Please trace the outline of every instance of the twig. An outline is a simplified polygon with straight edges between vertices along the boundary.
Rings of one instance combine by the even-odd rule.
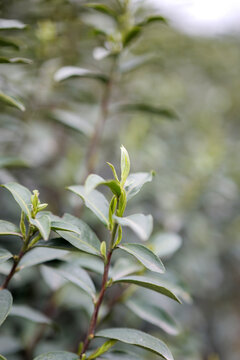
[[[28,232],[24,240],[24,242],[19,254],[16,256],[14,256],[14,262],[10,271],[0,288],[1,291],[1,289],[5,289],[8,287],[9,283],[15,274],[18,270],[18,265],[23,256],[25,255],[28,250],[28,246],[30,239],[32,235],[32,230],[30,225],[28,231]]]
[[[104,267],[104,271],[102,281],[101,289],[97,300],[94,305],[94,309],[90,322],[88,331],[84,341],[82,349],[80,353],[80,359],[82,359],[83,353],[84,355],[91,341],[94,337],[95,333],[99,311],[105,294],[107,287],[108,277],[111,259],[113,251],[113,245],[118,226],[119,225],[115,224],[112,233],[110,245],[106,261]]]

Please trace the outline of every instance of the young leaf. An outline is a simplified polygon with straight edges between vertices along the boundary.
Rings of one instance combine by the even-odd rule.
[[[128,243],[128,244],[119,245],[118,247],[123,250],[131,254],[136,258],[148,269],[152,271],[160,273],[164,273],[165,271],[164,265],[163,265],[161,261],[151,250],[144,246],[140,244],[133,243],[133,244]]]
[[[128,308],[134,313],[142,319],[148,322],[157,326],[162,329],[166,332],[171,335],[176,335],[180,332],[178,326],[173,318],[164,310],[156,306],[147,304],[140,300],[140,302],[138,299],[134,298],[133,300],[129,300],[125,303]]]
[[[7,105],[14,107],[22,111],[25,111],[25,107],[23,103],[19,100],[0,91],[0,102],[2,102]]]
[[[51,318],[50,320],[47,316],[36,310],[31,308],[31,307],[23,305],[13,305],[12,307],[9,315],[11,316],[15,316],[19,317],[24,318],[33,322],[41,324],[51,324]]]
[[[1,249],[0,247],[0,264],[4,263],[4,262],[13,257],[13,256],[8,250],[4,249]]]
[[[164,19],[164,17],[160,15],[155,15],[157,16],[152,16],[148,17],[142,21],[143,22],[138,23],[138,26],[142,27],[154,22],[161,22],[165,24],[167,24],[167,21],[165,17]]]
[[[16,225],[10,222],[2,220],[0,220],[0,235],[13,235],[22,237],[20,231]]]
[[[43,354],[40,355],[34,358],[33,360],[79,360],[79,356],[76,354],[68,352],[62,351],[57,351],[55,352],[50,352]]]
[[[7,360],[5,357],[0,354],[0,360]]]
[[[152,231],[153,227],[153,219],[151,215],[136,214],[126,217],[122,217],[114,216],[114,218],[117,222],[119,224],[122,226],[126,226],[132,229],[142,240],[146,241],[149,237]]]
[[[145,276],[133,275],[129,276],[128,276],[114,280],[114,283],[126,283],[138,285],[142,287],[147,288],[162,294],[180,303],[182,302],[179,299],[170,289],[166,288],[165,283],[166,282],[161,282],[161,280],[156,280],[156,279]]]
[[[19,205],[23,211],[28,217],[30,220],[31,216],[31,192],[25,187],[17,183],[12,182],[2,185],[1,185],[9,191],[10,191],[15,200]]]
[[[44,216],[40,216],[34,219],[31,219],[31,224],[35,226],[39,231],[42,237],[45,241],[48,240],[50,234],[51,228],[51,223],[50,218],[46,215],[42,215]]]
[[[129,344],[138,346],[148,350],[161,356],[166,360],[173,360],[173,357],[170,351],[165,344],[161,340],[143,332],[138,330],[126,328],[113,328],[102,330],[96,333],[96,337],[101,337],[116,340]]]
[[[66,66],[61,68],[55,73],[54,78],[55,82],[60,82],[67,79],[75,77],[86,78],[90,78],[94,79],[99,80],[104,83],[108,82],[108,78],[106,75],[86,69],[78,67],[70,66]]]
[[[126,195],[128,200],[135,196],[141,189],[144,184],[152,181],[153,173],[153,172],[148,173],[146,172],[141,172],[137,173],[133,173],[129,175],[127,179],[124,187],[126,192]]]
[[[21,260],[19,264],[19,268],[21,269],[35,265],[48,261],[56,259],[60,259],[67,254],[68,254],[68,251],[61,250],[48,248],[49,249],[41,248],[33,248],[26,254],[24,256]]]
[[[125,47],[129,45],[132,41],[133,40],[140,35],[141,31],[141,27],[137,26],[135,26],[125,34],[123,38],[123,47]]]
[[[12,30],[25,29],[27,25],[17,20],[7,19],[0,19],[0,30]]]
[[[109,187],[110,189],[115,195],[120,196],[121,194],[121,188],[119,182],[115,180],[106,180],[100,176],[95,174],[90,174],[87,178],[85,182],[85,189],[86,193],[89,193],[97,187],[101,185],[103,185]]]
[[[67,188],[77,195],[81,197],[87,207],[107,226],[109,226],[108,214],[109,210],[109,204],[107,200],[104,196],[103,194],[96,190],[91,191],[91,193],[86,193],[84,186],[76,185],[75,186],[71,186]]]
[[[88,360],[92,360],[100,356],[108,351],[116,342],[116,340],[109,340],[106,342],[89,356],[88,355]]]
[[[69,214],[65,214],[63,218],[63,223],[61,224],[67,223],[66,230],[68,231],[62,230],[58,230],[56,227],[56,222],[53,222],[52,225],[55,226],[55,231],[62,237],[78,249],[85,252],[96,255],[100,255],[100,242],[96,235],[92,230],[86,223],[79,219]],[[69,231],[72,227],[73,229],[77,228],[77,232],[73,231]]]
[[[117,18],[117,13],[106,5],[105,4],[93,3],[89,3],[84,6],[87,6],[89,8],[91,8],[106,15],[110,16],[114,18]]]
[[[4,322],[9,313],[11,309],[13,300],[12,297],[11,293],[8,290],[4,289],[5,290],[0,290],[0,326],[1,326],[3,322]]]
[[[107,163],[111,169],[113,173],[114,177],[117,182],[119,182],[118,176],[115,168],[114,165],[109,162],[107,162]]]
[[[101,254],[106,261],[107,256],[106,243],[107,242],[103,241],[102,240],[100,248]]]
[[[124,185],[129,174],[130,170],[130,161],[128,153],[124,146],[122,144],[121,149],[121,185]]]

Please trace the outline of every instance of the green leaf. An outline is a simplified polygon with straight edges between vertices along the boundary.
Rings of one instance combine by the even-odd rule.
[[[119,182],[116,180],[106,180],[100,176],[96,174],[90,174],[87,178],[85,182],[85,189],[86,193],[89,193],[97,187],[101,185],[103,185],[109,187],[110,189],[115,195],[120,196],[121,194],[121,188]]]
[[[107,162],[107,163],[111,169],[113,173],[115,180],[119,182],[118,176],[115,168],[114,165],[109,162]]]
[[[31,321],[36,323],[43,324],[51,324],[52,321],[46,316],[40,312],[28,306],[22,305],[13,305],[11,311],[9,315],[11,316],[15,316],[23,318]]]
[[[8,250],[4,249],[1,249],[0,247],[0,264],[4,263],[4,262],[13,257],[13,256]]]
[[[115,350],[117,351],[110,352],[109,354],[105,354],[104,357],[100,358],[103,360],[144,360],[142,356],[141,358],[140,355],[132,352],[128,352],[120,350]]]
[[[57,275],[61,276],[68,281],[69,281],[76,285],[86,292],[88,294],[94,299],[95,298],[95,294],[96,292],[95,287],[90,277],[86,271],[78,266],[79,265],[72,264],[74,265],[68,265],[61,268],[51,268],[51,270],[55,272]]]
[[[57,351],[55,352],[50,352],[43,354],[40,355],[34,358],[33,360],[79,360],[79,356],[76,354],[68,352],[62,351]]]
[[[64,239],[60,237],[58,238],[54,238],[46,241],[42,240],[40,240],[32,247],[36,248],[39,247],[46,248],[50,248],[64,250],[74,252],[78,252],[78,249],[70,244],[69,242]]]
[[[118,247],[123,250],[131,254],[136,258],[148,269],[152,271],[160,273],[164,273],[165,271],[164,265],[163,265],[161,261],[151,250],[144,246],[140,244],[133,243],[133,244],[129,243],[127,244],[119,245]]]
[[[145,26],[154,22],[161,22],[165,24],[167,24],[167,21],[165,17],[164,19],[164,17],[160,15],[155,15],[157,16],[150,16],[145,19],[141,22],[137,24],[137,25],[141,27],[144,26]]]
[[[158,279],[147,277],[148,276],[130,275],[132,276],[128,276],[114,280],[114,283],[128,283],[138,285],[145,288],[150,289],[157,292],[162,294],[180,303],[182,303],[181,302],[177,296],[170,290],[166,287],[165,283]]]
[[[127,179],[124,187],[126,192],[126,195],[128,200],[135,196],[141,189],[144,184],[152,181],[152,178],[154,173],[152,172],[149,173],[145,172],[139,172],[137,173],[133,173],[129,175]]]
[[[81,267],[85,269],[96,273],[102,275],[104,271],[104,265],[102,259],[101,260],[98,256],[86,254],[84,253],[79,253],[75,254],[69,254],[68,258],[67,256],[66,259],[67,261],[72,262],[72,261],[77,264]],[[111,272],[111,268],[110,266],[110,270]]]
[[[8,315],[11,309],[13,300],[12,297],[11,293],[8,290],[4,289],[5,290],[0,290],[0,326],[1,326],[3,322],[4,322]]]
[[[27,167],[29,166],[25,161],[20,158],[7,156],[0,156],[0,168],[4,168],[21,167]]]
[[[84,186],[76,185],[75,186],[71,186],[66,189],[68,189],[77,195],[81,197],[87,207],[107,226],[109,225],[108,215],[109,213],[109,204],[106,198],[99,191],[95,190],[88,194],[85,189]]]
[[[0,30],[10,30],[25,29],[27,25],[17,20],[7,19],[0,19]]]
[[[69,214],[64,214],[63,221],[69,224],[70,228],[72,226],[76,227],[77,232],[69,231],[65,231],[59,230],[55,228],[55,231],[62,237],[78,249],[85,252],[96,255],[100,255],[100,242],[96,235],[92,230],[86,223],[79,219]],[[55,222],[52,224],[55,226]]]
[[[54,268],[45,265],[41,265],[40,267],[40,271],[42,276],[44,279],[44,280],[51,290],[55,292],[57,290],[61,288],[66,282],[66,281],[62,276],[62,275],[57,274]]]
[[[151,239],[150,244],[151,242],[151,247],[158,256],[165,257],[169,257],[173,255],[181,246],[182,244],[182,240],[180,236],[178,234],[174,233],[163,233],[162,232],[155,234]]]
[[[0,235],[9,235],[22,236],[18,227],[14,224],[10,222],[2,220],[0,220]]]
[[[106,342],[89,356],[88,357],[87,359],[90,360],[94,359],[100,356],[108,351],[116,342],[116,340],[109,340]]]
[[[60,110],[54,110],[51,114],[53,119],[70,128],[86,135],[86,136],[90,136],[93,132],[93,128],[92,124],[85,119],[74,113],[68,111]]]
[[[5,357],[0,354],[0,360],[7,360]]]
[[[87,7],[93,9],[106,15],[110,16],[114,18],[117,18],[117,13],[106,5],[105,4],[93,3],[89,3],[85,5]]]
[[[68,254],[68,251],[61,250],[48,248],[49,249],[41,248],[33,248],[28,252],[24,255],[19,264],[19,268],[22,269],[48,261],[56,259],[60,259],[67,254]]]
[[[125,47],[129,45],[134,39],[140,35],[141,31],[141,27],[137,26],[135,26],[125,34],[123,38],[123,47]]]
[[[158,116],[163,117],[169,120],[178,120],[178,116],[172,110],[164,108],[160,108],[152,106],[148,104],[138,103],[134,103],[130,104],[127,104],[121,105],[118,107],[118,111],[125,112],[141,112],[147,114],[154,115]]]
[[[119,217],[114,215],[114,218],[117,222],[119,224],[122,226],[126,226],[132,229],[142,240],[146,241],[149,237],[152,231],[153,227],[153,219],[151,215],[136,214],[125,217]]]
[[[66,66],[61,68],[55,73],[54,78],[55,82],[60,82],[74,77],[87,78],[99,80],[104,83],[108,82],[108,77],[105,75],[101,73],[92,71],[87,69],[73,66]]]
[[[113,278],[114,281],[121,278],[129,275],[135,273],[141,272],[143,269],[143,268],[139,263],[131,261],[130,259],[126,258],[119,258],[115,263],[113,267],[110,272],[110,277]]]
[[[152,54],[146,54],[148,55],[136,56],[135,56],[130,59],[120,63],[119,65],[119,69],[122,74],[125,74],[135,70],[146,64],[148,64],[152,59],[153,61],[154,57]]]
[[[0,57],[0,63],[17,64],[32,64],[32,60],[25,58],[18,57],[14,58],[12,58]]]
[[[129,300],[125,303],[128,308],[134,313],[142,319],[148,322],[157,326],[162,329],[166,332],[171,335],[176,335],[180,332],[178,326],[173,318],[164,310],[156,306],[152,305],[146,304],[142,301],[135,298],[133,300]]]
[[[19,339],[16,339],[16,337],[8,335],[5,335],[1,334],[0,339],[0,346],[1,352],[7,355],[14,354],[22,350],[23,349],[23,345]]]
[[[130,160],[129,155],[127,151],[123,145],[121,147],[121,185],[124,185],[129,174],[130,170]]]
[[[9,191],[10,191],[15,200],[19,205],[23,211],[28,217],[30,220],[31,216],[31,192],[25,187],[17,183],[13,182],[2,185],[1,185]]]
[[[51,228],[51,223],[50,218],[46,215],[42,215],[44,216],[40,216],[34,219],[31,219],[31,224],[35,226],[39,231],[42,237],[45,241],[48,240],[50,234]]]
[[[67,231],[71,232],[80,233],[80,232],[79,228],[71,223],[72,222],[64,221],[64,220],[60,218],[59,220],[55,220],[51,222],[51,229],[57,232],[58,230]]]
[[[111,328],[109,329],[102,330],[96,333],[96,337],[100,337],[117,340],[128,344],[135,345],[148,350],[157,354],[161,356],[167,360],[173,360],[173,356],[165,344],[161,340],[143,332],[138,330],[126,328]]]
[[[0,37],[0,47],[10,47],[16,49],[14,50],[19,50],[20,47],[19,46],[16,42],[7,38]]]
[[[25,111],[25,107],[23,103],[17,99],[4,93],[0,91],[0,102],[1,102],[7,105],[17,108],[22,111]]]

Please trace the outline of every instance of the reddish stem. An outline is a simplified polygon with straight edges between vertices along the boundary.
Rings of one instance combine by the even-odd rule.
[[[80,358],[81,360],[82,356],[86,351],[89,345],[89,344],[94,337],[96,327],[97,323],[98,315],[103,299],[107,286],[108,276],[111,258],[112,256],[112,250],[110,250],[107,256],[107,260],[105,264],[101,288],[98,299],[97,300],[95,304],[94,311],[92,315],[92,316],[87,334],[85,339],[84,342],[82,350],[80,354]]]

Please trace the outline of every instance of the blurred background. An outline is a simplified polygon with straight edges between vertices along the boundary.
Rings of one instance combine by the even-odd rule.
[[[152,184],[145,186],[141,194],[129,205],[135,210],[154,215],[154,232],[172,238],[174,256],[165,258],[166,269],[185,283],[193,299],[192,303],[172,307],[182,330],[178,336],[165,338],[177,360],[239,360],[240,356],[240,289],[240,244],[239,240],[240,224],[240,161],[239,123],[240,105],[240,5],[239,1],[168,0],[128,1],[128,13],[121,14],[118,1],[105,1],[106,5],[122,17],[117,26],[124,30],[128,24],[141,24],[141,30],[125,38],[125,46],[121,45],[119,30],[111,15],[85,6],[87,2],[76,0],[2,0],[0,18],[19,20],[27,25],[26,30],[1,30],[1,37],[16,42],[16,46],[6,44],[1,40],[1,57],[21,57],[33,60],[30,64],[0,63],[0,87],[2,91],[21,100],[27,109],[23,112],[0,102],[0,182],[17,181],[31,189],[39,188],[41,200],[50,204],[50,209],[59,216],[67,211],[77,214],[79,203],[64,190],[65,186],[82,182],[89,171],[111,177],[106,160],[118,166],[120,144],[124,145],[129,151],[133,171],[155,171],[156,175]],[[31,275],[25,275],[25,288],[16,290],[20,299],[29,296],[34,304],[37,298],[41,309],[40,290],[35,288],[38,272],[34,270]],[[1,189],[0,196],[0,219],[18,221],[19,215],[9,195]],[[3,335],[6,353],[10,360],[21,359],[20,345],[10,336],[10,330],[4,324]],[[90,70],[90,76],[67,77],[65,66],[74,66]],[[71,311],[61,298],[61,316],[64,323],[70,323]],[[52,347],[55,336],[39,343],[39,352]],[[23,342],[28,340],[33,327],[29,325],[20,331]],[[161,14],[167,20],[167,24],[162,20],[145,23],[143,19]],[[82,215],[97,230],[95,219],[85,211]],[[139,328],[147,327],[141,321],[133,318]],[[43,284],[39,285],[44,298],[47,292]],[[150,326],[149,331],[158,334],[158,330]],[[16,334],[21,327],[15,324]],[[18,355],[13,354],[14,343]],[[7,339],[10,344],[6,350]]]

